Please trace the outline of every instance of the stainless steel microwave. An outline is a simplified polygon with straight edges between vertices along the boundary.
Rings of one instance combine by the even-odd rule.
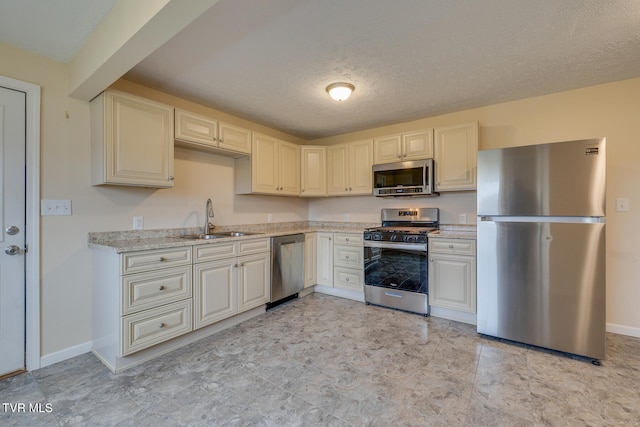
[[[410,161],[373,165],[373,195],[381,197],[414,196],[428,196],[437,195],[433,190],[434,172],[433,159]]]

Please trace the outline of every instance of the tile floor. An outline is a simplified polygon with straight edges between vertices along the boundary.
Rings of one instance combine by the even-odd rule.
[[[213,425],[330,426],[391,425],[446,426],[640,425],[640,339],[608,334],[607,357],[599,368],[586,361],[478,337],[473,326],[436,318],[427,318],[319,294],[314,294],[289,303],[241,325],[114,376],[91,353],[0,382],[0,425],[36,426],[80,425],[85,426],[144,426]],[[12,412],[4,403],[42,403],[42,413]]]

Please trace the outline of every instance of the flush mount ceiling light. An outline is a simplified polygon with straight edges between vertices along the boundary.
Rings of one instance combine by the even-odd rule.
[[[355,90],[355,86],[349,83],[339,82],[338,83],[334,83],[327,86],[326,90],[333,99],[340,102],[345,100],[350,97],[351,93]]]

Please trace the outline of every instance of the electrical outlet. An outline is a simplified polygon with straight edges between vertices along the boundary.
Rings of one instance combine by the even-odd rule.
[[[344,213],[344,217],[343,215],[344,221],[349,221],[350,217],[350,214],[348,213]]]
[[[144,225],[143,224],[143,216],[134,216],[133,219],[133,230],[143,230]]]
[[[464,214],[459,214],[459,223],[462,224],[466,224],[467,222],[467,214],[466,214],[462,213]]]
[[[41,216],[67,216],[71,215],[71,200],[58,200],[43,199],[41,202]]]
[[[273,214],[269,213],[267,215],[267,222],[270,222],[268,223],[272,222],[272,215]]]
[[[616,201],[616,211],[621,212],[625,212],[629,211],[629,199],[627,198],[617,198]]]

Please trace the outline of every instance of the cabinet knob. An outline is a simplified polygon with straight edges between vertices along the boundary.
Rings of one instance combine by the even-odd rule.
[[[168,260],[164,257],[160,257],[160,262],[164,262]]]
[[[349,259],[349,255],[347,255],[346,254],[345,259]]]
[[[349,242],[349,238],[345,238],[346,241]]]
[[[165,286],[164,285],[160,285],[159,288],[160,291],[165,290]]]
[[[170,181],[173,181],[174,179],[173,175],[172,177],[171,175],[169,178]]]
[[[159,326],[160,330],[161,329],[165,327],[165,323],[160,323]]]
[[[352,189],[353,188],[349,187],[349,191],[352,191]]]
[[[349,277],[346,277],[345,280],[347,282],[349,282],[350,278],[349,280]]]
[[[450,249],[453,249],[454,247],[453,243],[452,245],[451,243],[449,246]]]
[[[304,192],[306,190],[303,188],[302,187],[301,192]]]
[[[220,143],[224,143],[224,139],[220,138],[219,141]]]

